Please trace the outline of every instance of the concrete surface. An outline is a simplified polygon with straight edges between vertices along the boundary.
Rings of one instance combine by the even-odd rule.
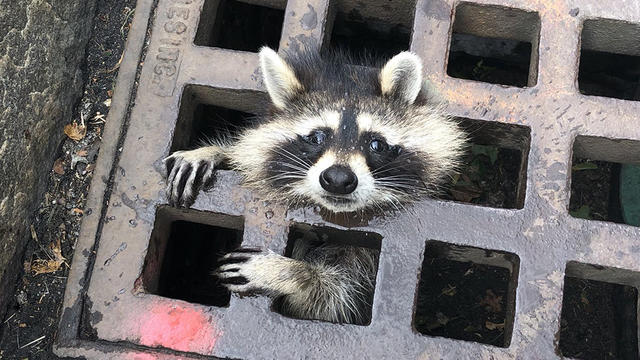
[[[491,28],[507,38],[529,37],[539,49],[532,54],[534,87],[516,88],[452,78],[446,75],[448,44],[457,1],[449,0],[417,0],[411,48],[424,59],[426,76],[447,101],[447,111],[455,116],[509,126],[520,125],[531,129],[522,209],[500,209],[436,200],[424,200],[410,207],[408,213],[393,213],[350,223],[355,229],[377,233],[383,236],[371,325],[365,326],[343,325],[286,318],[273,311],[265,297],[243,298],[232,296],[229,307],[212,307],[157,296],[144,284],[145,276],[153,276],[162,260],[162,237],[154,237],[154,228],[166,228],[156,210],[166,204],[160,161],[169,153],[178,122],[190,121],[189,115],[180,115],[181,97],[190,90],[205,103],[248,111],[264,91],[258,74],[257,54],[192,45],[204,0],[159,0],[155,18],[151,1],[140,0],[137,13],[125,67],[129,71],[120,75],[114,106],[123,111],[110,113],[101,154],[69,278],[56,352],[64,356],[96,358],[204,358],[283,359],[316,358],[561,359],[557,348],[564,274],[640,287],[640,227],[573,218],[569,215],[570,171],[575,142],[578,153],[589,153],[598,147],[600,159],[640,163],[640,102],[580,95],[576,84],[582,23],[589,18],[605,18],[640,24],[640,7],[632,0],[615,9],[597,0],[478,0],[468,3],[514,7],[540,16],[539,31],[510,35],[509,29]],[[427,240],[506,252],[519,256],[519,268],[512,271],[515,290],[514,308],[504,327],[510,331],[510,345],[505,348],[417,334],[412,325],[416,288]],[[343,228],[312,208],[292,209],[264,201],[239,185],[239,177],[231,171],[220,171],[212,191],[201,194],[193,209],[180,211],[180,218],[223,226],[225,216],[243,216],[244,246],[261,246],[283,253],[291,224],[298,223]],[[325,41],[332,11],[326,0],[291,0],[287,1],[280,50],[306,46],[319,49]],[[151,25],[148,51],[141,70],[138,88],[130,91],[149,20]],[[475,23],[488,23],[512,12],[493,8]]]
[[[24,245],[30,233],[29,228],[32,213],[41,199],[46,184],[47,174],[51,171],[56,151],[63,136],[63,126],[70,121],[73,108],[80,95],[83,83],[81,68],[85,55],[86,42],[90,33],[94,9],[94,0],[0,0],[0,117],[0,245],[0,319],[3,316],[8,298],[12,293],[15,277],[21,266]]]

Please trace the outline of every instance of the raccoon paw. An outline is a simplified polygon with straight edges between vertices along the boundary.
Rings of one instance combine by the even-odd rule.
[[[289,259],[269,251],[263,251],[258,249],[246,248],[240,248],[222,257],[219,262],[221,265],[213,274],[219,278],[221,283],[231,291],[239,293],[256,292],[278,292],[278,286],[277,282],[280,274],[287,268]],[[280,277],[279,281],[287,281]]]
[[[215,164],[214,159],[205,148],[188,151],[176,151],[168,157],[164,159],[165,169],[166,170],[165,177],[167,182],[166,193],[170,205],[175,206],[189,207],[193,204],[199,191],[209,186],[213,179],[213,172]]]

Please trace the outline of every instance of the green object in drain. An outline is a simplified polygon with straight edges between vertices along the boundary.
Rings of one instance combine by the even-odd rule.
[[[640,165],[623,165],[621,169],[620,178],[620,199],[624,221],[629,225],[640,226]]]

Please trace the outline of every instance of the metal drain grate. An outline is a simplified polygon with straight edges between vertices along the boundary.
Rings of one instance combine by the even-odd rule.
[[[640,103],[617,86],[603,94],[588,90],[593,81],[581,70],[596,63],[598,55],[638,59],[640,10],[634,0],[621,1],[615,8],[597,0],[483,0],[459,2],[452,0],[385,1],[317,0],[139,0],[102,146],[67,287],[56,352],[63,356],[94,358],[241,358],[245,359],[324,358],[521,358],[552,359],[589,354],[571,339],[582,330],[574,324],[576,308],[563,307],[563,291],[577,284],[603,283],[620,296],[603,304],[621,303],[625,322],[601,330],[620,351],[613,354],[638,359],[638,318],[637,293],[640,286],[640,227],[570,216],[572,158],[623,164],[640,163]],[[202,136],[216,133],[220,118],[233,124],[250,121],[265,99],[255,48],[265,42],[289,51],[305,46],[320,51],[329,47],[360,48],[349,39],[370,36],[372,50],[384,55],[408,47],[423,58],[426,77],[447,101],[447,111],[474,130],[474,143],[508,149],[519,161],[507,175],[514,185],[508,203],[477,202],[473,204],[440,199],[421,201],[406,212],[365,219],[333,219],[313,209],[289,209],[264,201],[240,186],[240,176],[228,170],[219,170],[212,190],[201,194],[190,211],[166,207],[161,160],[173,150],[189,147]],[[374,234],[380,255],[370,323],[364,326],[297,319],[283,316],[267,297],[242,298],[222,292],[202,274],[202,269],[215,266],[199,252],[223,252],[241,239],[243,246],[261,246],[285,255],[291,235],[312,227]],[[478,280],[496,283],[494,295],[480,292],[479,297],[504,297],[506,306],[479,320],[491,325],[478,336],[458,336],[429,326],[437,316],[439,299],[420,298],[418,288],[441,282],[473,289],[473,282],[460,281],[460,264],[477,273]],[[499,46],[522,48],[517,58],[488,59],[468,44],[478,41],[493,44],[500,38]],[[505,81],[489,81],[471,67],[479,63],[513,62]],[[602,69],[605,80],[635,69]],[[241,37],[230,39],[223,30],[241,28]],[[203,228],[212,235],[209,243],[198,235]]]

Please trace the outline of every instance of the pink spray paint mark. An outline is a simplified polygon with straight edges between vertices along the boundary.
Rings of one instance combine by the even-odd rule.
[[[169,306],[158,304],[154,304],[149,312],[147,312],[140,318],[136,319],[140,330],[140,344],[152,347],[164,347],[180,351],[186,351],[207,354],[211,353],[220,334],[215,328],[209,317],[203,313],[194,309],[186,308],[177,305]]]
[[[157,356],[150,354],[132,354],[132,355],[125,357],[129,360],[156,360],[157,358]]]

